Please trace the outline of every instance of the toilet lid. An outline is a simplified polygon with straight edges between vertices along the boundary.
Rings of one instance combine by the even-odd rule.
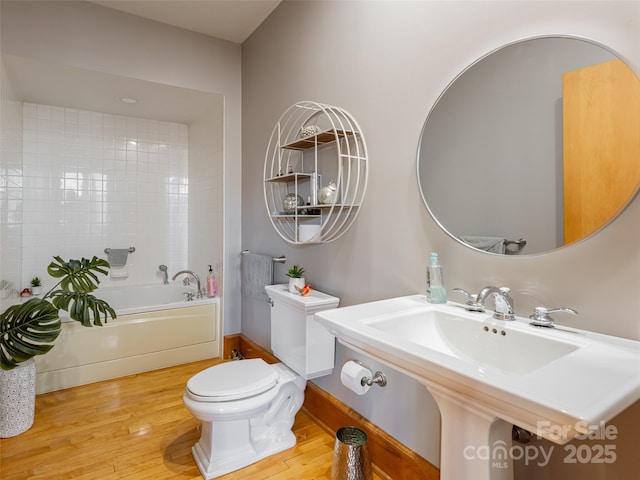
[[[187,389],[192,393],[200,397],[208,397],[220,401],[228,401],[240,398],[245,398],[265,392],[275,386],[279,375],[277,371],[261,359],[247,359],[249,360],[234,361],[220,364],[206,369],[192,377],[187,383]]]

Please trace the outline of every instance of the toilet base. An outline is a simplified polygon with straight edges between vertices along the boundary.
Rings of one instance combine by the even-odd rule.
[[[296,438],[292,428],[297,413],[301,408],[304,398],[304,390],[295,382],[291,381],[280,385],[277,395],[262,413],[246,418],[234,418],[203,422],[200,440],[192,448],[193,457],[203,477],[208,480],[245,467],[265,458],[290,448],[296,445]]]
[[[192,454],[201,474],[206,480],[210,480],[248,466],[270,456],[293,447],[296,445],[296,438],[292,431],[289,434],[279,439],[271,441],[269,445],[264,449],[259,452],[252,448],[241,450],[226,458],[213,461],[209,461],[208,457],[202,447],[201,442],[196,443],[192,448]]]

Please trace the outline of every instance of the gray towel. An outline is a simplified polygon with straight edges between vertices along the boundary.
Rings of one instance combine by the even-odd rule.
[[[108,256],[108,261],[111,267],[121,267],[125,266],[127,261],[129,250],[128,248],[124,249],[115,249],[111,248],[113,249],[109,249]]]
[[[503,254],[505,254],[505,238],[498,237],[482,236],[461,236],[460,239],[465,243],[475,248],[489,252]]]
[[[264,290],[264,286],[273,284],[273,256],[247,252],[242,254],[241,259],[241,287],[242,293],[256,299],[268,301],[268,296]]]

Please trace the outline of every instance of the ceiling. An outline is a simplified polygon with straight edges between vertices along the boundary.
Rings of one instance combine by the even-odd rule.
[[[242,43],[269,15],[278,5],[282,0],[88,0],[93,3],[163,23],[179,27],[236,43]]]
[[[223,99],[221,95],[94,71],[3,54],[2,61],[12,85],[14,97],[22,101],[127,116],[188,124],[204,116],[212,107],[222,105]],[[138,99],[138,103],[126,104],[118,99],[123,96]]]
[[[64,65],[59,65],[3,54],[2,59],[12,83],[16,97],[22,101],[121,115],[184,123],[188,124],[205,114],[212,107],[220,104],[224,99],[219,95],[76,68]],[[242,43],[256,29],[282,0],[89,0],[93,3],[149,19],[183,28],[236,43]],[[122,96],[133,97],[139,100],[137,104],[125,104],[117,100]]]

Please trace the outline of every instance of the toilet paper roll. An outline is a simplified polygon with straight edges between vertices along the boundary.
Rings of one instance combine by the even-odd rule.
[[[359,395],[364,395],[369,390],[370,386],[366,385],[362,385],[361,381],[363,377],[372,378],[372,373],[370,370],[354,361],[348,361],[343,365],[340,378],[343,385]]]

